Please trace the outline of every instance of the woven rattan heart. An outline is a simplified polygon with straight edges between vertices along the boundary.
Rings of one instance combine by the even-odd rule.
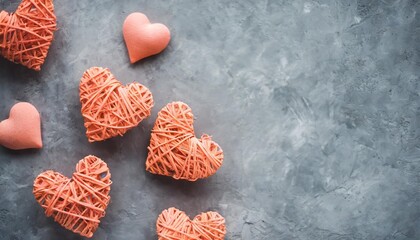
[[[56,29],[56,18],[54,14],[53,0],[23,0],[17,9],[15,13],[9,13],[5,11],[0,11],[0,52],[2,56],[11,61],[35,70],[39,71],[46,58],[50,45],[53,39],[53,34]]]
[[[121,136],[130,129],[137,126],[142,120],[150,115],[154,103],[152,95],[148,88],[138,83],[134,83],[124,86],[113,76],[109,69],[94,67],[87,70],[82,77],[80,84],[80,99],[82,106],[81,111],[85,122],[86,132],[89,142],[100,141],[120,135]]]
[[[76,165],[76,172],[74,172],[71,180],[59,173],[50,170],[42,173],[35,179],[34,184],[33,193],[37,201],[44,208],[46,216],[53,216],[55,221],[67,229],[86,237],[92,237],[99,225],[101,219],[105,214],[105,210],[110,200],[109,196],[111,181],[111,175],[105,162],[94,156],[87,156]]]
[[[199,139],[195,138],[193,123],[193,116],[191,108],[187,104],[180,102],[173,102],[164,107],[158,114],[158,117],[152,131],[148,156],[146,162],[146,170],[154,174],[170,176],[176,179],[183,179],[193,181],[213,175],[223,163],[223,152],[217,143],[211,140],[211,137],[205,134]]]
[[[223,240],[226,233],[225,219],[221,215],[216,212],[208,212],[199,214],[192,220],[183,212],[175,208],[171,208],[163,211],[159,216],[156,224],[159,240]]]

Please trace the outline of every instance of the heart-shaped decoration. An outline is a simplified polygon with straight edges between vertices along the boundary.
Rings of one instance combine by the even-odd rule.
[[[15,150],[25,149],[32,148],[42,148],[41,127],[40,115],[36,108],[32,104],[25,102],[21,102],[16,104],[12,107],[10,111],[9,118],[1,122],[0,123],[0,145]]]
[[[146,162],[146,170],[154,174],[170,176],[176,179],[182,179],[194,181],[200,178],[205,178],[214,174],[222,164],[223,160],[223,152],[219,145],[211,139],[212,138],[204,133],[200,139],[195,138],[193,123],[193,116],[191,108],[187,104],[180,102],[173,102],[164,107],[158,114],[151,136],[150,144],[148,148],[149,152]]]
[[[68,178],[59,173],[49,170],[42,173],[36,178],[34,182],[33,193],[35,198],[45,211],[46,216],[53,216],[54,220],[67,229],[86,237],[92,237],[99,225],[101,218],[105,216],[105,211],[110,200],[109,196],[111,181],[111,175],[106,163],[94,156],[90,155],[79,161],[71,179]]]
[[[142,59],[159,53],[165,49],[168,44],[170,40],[170,32],[168,28],[164,25],[159,23],[151,24],[147,16],[141,13],[136,12],[129,15],[126,19],[123,25],[123,34],[126,44],[131,63],[134,63]]]
[[[22,65],[34,70],[39,71],[46,58],[51,43],[53,39],[53,35],[56,29],[56,18],[54,11],[53,0],[23,0],[14,13],[9,13],[5,11],[0,11],[0,52],[2,56],[11,61]]]
[[[154,103],[152,95],[148,88],[138,83],[133,83],[123,86],[113,75],[110,70],[98,67],[92,67],[85,72],[80,83],[80,99],[82,107],[81,110],[85,122],[86,132],[89,142],[100,141],[120,135],[121,136],[130,129],[136,127],[142,120],[150,115]]]
[[[158,239],[161,240],[223,240],[226,233],[225,219],[218,212],[208,212],[199,214],[192,220],[182,211],[175,208],[170,208],[163,211],[159,216],[156,223]]]

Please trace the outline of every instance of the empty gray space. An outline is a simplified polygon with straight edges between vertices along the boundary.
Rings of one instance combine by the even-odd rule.
[[[39,73],[0,59],[0,119],[7,119],[10,108],[18,101],[29,101],[41,112],[44,147],[40,150],[13,151],[0,147],[0,238],[9,240],[74,240],[83,238],[63,228],[46,216],[32,195],[32,183],[38,174],[51,168],[70,177],[78,161],[87,155],[94,154],[108,163],[112,175],[111,202],[97,232],[92,239],[108,240],[157,239],[155,224],[160,211],[170,207],[178,207],[192,217],[203,211],[216,210],[226,218],[227,230],[226,239],[302,239],[420,239],[420,74],[419,43],[420,37],[419,2],[414,0],[286,1],[277,0],[245,1],[203,1],[55,0],[58,28],[46,61]],[[182,101],[190,105],[196,118],[195,125],[196,134],[208,133],[224,148],[225,163],[213,177],[195,182],[176,181],[171,178],[153,175],[144,170],[151,130],[159,110],[171,101]],[[151,116],[125,135],[104,142],[88,143],[80,112],[79,81],[84,71],[93,66],[108,67],[119,80],[125,84],[136,81],[146,85],[153,93],[155,104]],[[131,65],[129,61],[122,35],[122,23],[128,14],[137,11],[145,13],[151,21],[167,24],[173,36],[168,47],[163,53]],[[0,8],[13,11],[19,0],[0,0]]]

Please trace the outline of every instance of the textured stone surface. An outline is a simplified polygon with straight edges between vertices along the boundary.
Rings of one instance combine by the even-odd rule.
[[[0,119],[6,118],[10,108],[16,101],[28,101],[36,105],[42,116],[42,127],[45,147],[41,150],[15,151],[0,148],[0,238],[17,240],[82,239],[45,217],[32,195],[32,182],[41,171],[53,169],[70,176],[78,160],[89,154],[96,154],[110,165],[113,183],[111,194],[112,200],[107,213],[93,239],[156,239],[155,220],[163,209],[174,206],[193,216],[202,211],[216,210],[226,217],[229,239],[420,239],[420,130],[419,41],[420,37],[419,2],[414,0],[288,1],[275,0],[247,1],[148,1],[110,0],[56,1],[55,5],[59,28],[42,72],[37,73],[0,59]],[[150,132],[159,109],[171,101],[182,100],[191,106],[196,116],[196,133],[210,133],[225,151],[225,163],[214,177],[194,183],[178,181],[146,173],[144,164]],[[78,83],[84,71],[93,66],[108,67],[124,83],[138,81],[152,89],[156,103],[152,116],[124,136],[104,142],[89,144],[85,136],[78,95]],[[130,65],[120,29],[126,16],[133,11],[145,12],[152,21],[167,24],[172,32],[171,44],[161,55]],[[18,0],[0,0],[0,8],[13,11]]]

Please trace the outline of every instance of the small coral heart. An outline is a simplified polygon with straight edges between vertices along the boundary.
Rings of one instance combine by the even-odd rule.
[[[88,138],[89,142],[100,141],[120,135],[121,136],[130,129],[136,127],[142,120],[150,115],[154,103],[152,95],[148,88],[138,83],[134,83],[124,86],[113,76],[109,69],[97,67],[92,67],[85,72],[80,83],[80,100],[82,105],[81,112],[84,118],[86,130],[86,134]]]
[[[199,214],[192,220],[183,212],[175,208],[170,208],[163,211],[159,216],[156,223],[158,238],[160,240],[223,240],[226,233],[225,219],[218,212],[208,212]]]
[[[15,12],[16,13],[9,13],[5,11],[0,11],[0,52],[2,56],[11,61],[22,65],[34,70],[39,71],[46,58],[51,43],[53,39],[53,35],[56,28],[56,18],[54,11],[53,0],[23,0]]]
[[[79,161],[71,179],[51,170],[44,172],[37,176],[34,182],[33,193],[35,198],[45,211],[46,216],[53,216],[54,220],[67,229],[86,237],[92,237],[99,225],[101,218],[105,216],[105,211],[110,200],[109,196],[111,181],[111,175],[106,163],[97,157],[90,155]]]
[[[41,128],[40,115],[35,107],[29,103],[21,102],[16,104],[11,108],[9,118],[1,122],[0,123],[0,145],[3,145],[5,147],[16,150],[32,148],[42,148]]]
[[[170,176],[176,179],[182,179],[194,181],[200,178],[205,178],[214,174],[222,164],[223,160],[223,151],[216,142],[212,141],[211,137],[205,134],[199,139],[195,138],[193,123],[193,116],[191,108],[187,104],[180,102],[173,102],[164,107],[159,113],[152,132],[151,137],[148,156],[146,162],[146,170],[154,174]]]
[[[151,24],[147,16],[141,13],[136,12],[129,15],[126,19],[123,25],[123,34],[126,44],[131,63],[134,63],[142,59],[159,53],[165,49],[168,44],[170,40],[170,32],[168,28],[164,25],[159,23]]]

